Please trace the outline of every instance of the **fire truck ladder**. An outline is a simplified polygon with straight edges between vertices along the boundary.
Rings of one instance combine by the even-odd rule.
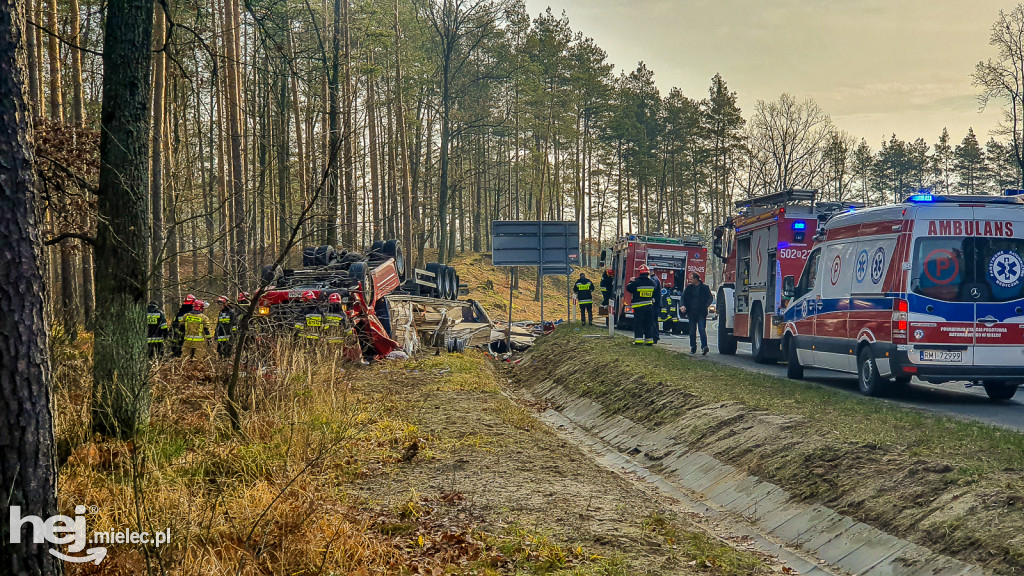
[[[773,193],[735,202],[735,207],[738,209],[759,207],[757,208],[779,206],[801,202],[806,202],[813,205],[817,190],[787,189],[781,192]]]

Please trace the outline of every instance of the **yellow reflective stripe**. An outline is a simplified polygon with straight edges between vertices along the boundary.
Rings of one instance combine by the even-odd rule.
[[[653,297],[654,292],[654,288],[652,287],[650,288],[637,288],[637,292],[640,297],[645,298],[649,298]]]
[[[633,303],[632,306],[633,308],[637,308],[650,305],[654,303],[651,301],[645,301],[647,302]]]
[[[581,304],[592,304],[592,300],[579,300],[578,303]]]

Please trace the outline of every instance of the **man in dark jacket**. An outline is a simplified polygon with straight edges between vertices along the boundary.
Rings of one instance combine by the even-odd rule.
[[[581,273],[579,279],[573,287],[573,291],[576,297],[580,311],[580,318],[581,324],[586,324],[589,316],[589,324],[593,326],[593,296],[594,284],[586,277],[585,273]]]
[[[656,329],[656,302],[660,299],[656,292],[657,286],[655,282],[650,276],[650,269],[645,265],[641,265],[638,270],[639,276],[631,281],[625,288],[632,296],[631,305],[633,309],[634,344],[653,346],[655,342]]]
[[[215,331],[215,336],[217,344],[217,348],[219,356],[224,359],[229,358],[231,355],[235,335],[237,331],[236,323],[238,315],[238,311],[226,296],[220,296],[217,301],[221,306]]]
[[[708,311],[713,299],[710,289],[707,285],[703,283],[698,273],[691,273],[689,284],[683,293],[681,311],[685,313],[689,321],[691,354],[697,354],[696,338],[699,332],[702,347],[702,354],[706,355],[709,351],[706,332],[706,324]]]

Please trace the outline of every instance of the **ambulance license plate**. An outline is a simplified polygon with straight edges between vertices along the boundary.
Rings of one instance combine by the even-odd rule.
[[[924,361],[947,362],[962,362],[963,356],[963,351],[927,350],[921,350],[921,360]]]

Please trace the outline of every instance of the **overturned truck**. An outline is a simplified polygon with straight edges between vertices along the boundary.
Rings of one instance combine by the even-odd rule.
[[[266,288],[259,300],[256,316],[258,333],[269,335],[291,334],[312,315],[325,314],[331,307],[329,300],[332,293],[340,296],[339,314],[358,337],[364,356],[384,356],[395,350],[404,348],[407,353],[412,353],[421,343],[420,338],[409,338],[411,301],[415,300],[418,307],[461,308],[467,304],[458,302],[458,298],[467,293],[455,268],[436,262],[427,264],[425,269],[408,269],[398,240],[375,241],[366,252],[339,250],[329,245],[307,247],[303,250],[302,267],[296,268],[268,265],[261,270],[261,279]],[[431,344],[453,348],[450,338],[436,334],[430,340]],[[475,305],[473,313],[463,316],[490,323],[482,309]],[[395,319],[400,319],[401,325],[397,335]]]

